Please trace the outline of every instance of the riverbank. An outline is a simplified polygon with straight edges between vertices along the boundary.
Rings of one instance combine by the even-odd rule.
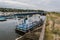
[[[58,13],[51,13],[47,14],[46,27],[45,36],[44,40],[60,40],[60,14]]]

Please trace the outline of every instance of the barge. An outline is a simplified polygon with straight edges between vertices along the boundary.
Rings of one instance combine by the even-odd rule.
[[[39,25],[42,25],[43,23],[42,19],[41,19],[39,14],[35,14],[37,15],[33,15],[32,17],[27,17],[23,19],[22,18],[20,23],[18,23],[17,27],[16,25],[16,30],[24,33],[29,32],[29,31],[34,29],[35,28]]]

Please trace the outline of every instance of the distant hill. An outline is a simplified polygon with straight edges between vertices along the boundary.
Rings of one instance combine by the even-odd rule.
[[[0,11],[3,12],[45,12],[42,10],[36,10],[24,9],[19,9],[7,8],[0,8]]]

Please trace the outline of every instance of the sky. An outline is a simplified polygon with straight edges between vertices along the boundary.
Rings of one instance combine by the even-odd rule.
[[[0,7],[8,8],[12,8],[23,9],[33,9],[38,10],[36,9],[40,10],[51,11],[59,11],[60,13],[60,0],[0,0]]]

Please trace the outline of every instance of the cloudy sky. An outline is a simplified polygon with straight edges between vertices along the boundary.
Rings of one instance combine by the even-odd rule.
[[[24,9],[38,9],[48,11],[60,11],[60,0],[0,0],[0,7],[9,8],[18,8],[21,9],[19,8]]]

